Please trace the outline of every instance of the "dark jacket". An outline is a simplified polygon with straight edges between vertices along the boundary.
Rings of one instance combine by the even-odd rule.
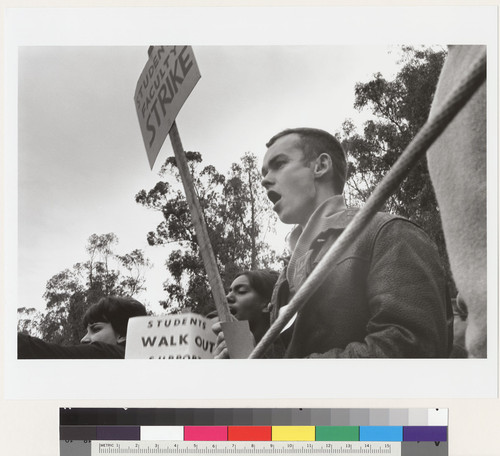
[[[280,345],[284,346],[284,357],[294,358],[313,357],[338,358],[382,357],[397,358],[429,358],[448,357],[451,346],[452,330],[449,326],[452,317],[445,276],[436,247],[419,226],[403,218],[379,212],[371,221],[368,227],[343,253],[326,279],[298,314],[293,326],[282,334],[271,352],[271,356],[280,356]],[[309,274],[353,217],[357,210],[347,209],[340,215],[338,226],[320,234],[312,244],[303,264],[305,276]],[[271,304],[271,324],[277,317],[279,308],[289,301],[289,290],[286,273],[282,273],[277,283]]]
[[[18,333],[18,359],[117,359],[123,359],[125,354],[125,349],[123,345],[117,345],[98,342],[69,346],[49,343],[37,338]]]

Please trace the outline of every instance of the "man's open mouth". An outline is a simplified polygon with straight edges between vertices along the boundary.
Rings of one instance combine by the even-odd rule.
[[[281,195],[276,192],[272,190],[271,190],[267,192],[267,196],[270,201],[274,204],[275,204],[281,199]]]

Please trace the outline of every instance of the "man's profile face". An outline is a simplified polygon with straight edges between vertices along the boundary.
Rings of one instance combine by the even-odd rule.
[[[266,189],[268,198],[274,203],[273,209],[284,224],[298,224],[304,227],[317,205],[317,197],[316,184],[313,172],[313,163],[308,164],[304,160],[304,155],[300,142],[299,134],[288,134],[276,140],[269,148],[264,157],[262,172],[263,177],[262,184]]]
[[[82,344],[88,343],[99,342],[111,344],[118,344],[119,336],[113,328],[111,323],[105,322],[97,322],[91,323],[87,326],[87,333],[81,340]]]

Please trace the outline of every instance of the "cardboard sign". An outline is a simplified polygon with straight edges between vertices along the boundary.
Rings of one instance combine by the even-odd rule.
[[[182,106],[201,76],[191,46],[154,46],[147,63],[138,81],[134,98],[141,130],[151,169],[175,119]]]
[[[129,319],[127,330],[127,337],[125,359],[212,359],[216,341],[216,337],[211,328],[213,324],[211,319],[192,313],[185,313],[173,315],[134,317]]]
[[[249,328],[249,322],[245,320],[246,321],[239,321],[221,322],[222,329],[227,346],[230,359],[246,359],[248,357],[255,347],[255,339]]]

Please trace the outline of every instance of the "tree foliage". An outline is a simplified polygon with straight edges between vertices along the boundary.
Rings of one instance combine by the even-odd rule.
[[[344,122],[339,136],[347,152],[349,165],[346,187],[346,198],[350,206],[365,202],[376,186],[387,173],[409,143],[427,120],[439,76],[446,54],[444,49],[406,47],[402,47],[403,56],[401,62],[402,66],[394,79],[388,80],[380,73],[375,74],[372,80],[364,83],[360,82],[355,85],[355,100],[354,107],[359,110],[369,110],[374,118],[364,123],[363,133],[358,133],[352,121],[348,119]],[[386,202],[386,210],[405,216],[422,226],[436,243],[449,271],[448,262],[438,207],[429,175],[426,160],[422,158],[397,190]]]
[[[114,252],[114,247],[118,242],[117,236],[113,233],[99,235],[95,234],[90,236],[85,248],[88,255],[87,261],[76,264],[52,276],[47,282],[45,292],[43,296],[46,302],[45,312],[36,314],[33,309],[18,308],[18,330],[40,337],[49,342],[69,345],[78,343],[82,336],[82,322],[83,316],[87,309],[102,297],[112,295],[133,296],[143,290],[145,279],[144,274],[150,263],[141,250],[136,250],[124,255],[119,255]]]
[[[17,329],[18,333],[40,337],[41,335],[39,331],[39,324],[42,317],[41,313],[35,308],[22,307],[17,309],[17,322],[18,320]]]
[[[202,155],[198,152],[186,152],[186,156],[206,222],[209,237],[223,282],[227,286],[228,282],[237,271],[262,267],[267,267],[275,262],[275,255],[264,241],[269,225],[275,218],[260,182],[261,178],[254,155],[247,153],[242,157],[239,163],[233,163],[227,175],[223,175],[212,165],[202,166]],[[159,173],[164,180],[158,182],[150,191],[142,190],[136,195],[136,201],[146,207],[162,212],[164,219],[154,230],[148,233],[148,241],[150,245],[161,245],[174,244],[177,248],[170,253],[166,262],[168,276],[163,285],[168,297],[161,302],[162,306],[172,312],[187,308],[198,313],[205,314],[214,308],[210,289],[199,250],[196,234],[191,221],[191,217],[174,157],[169,157]]]

